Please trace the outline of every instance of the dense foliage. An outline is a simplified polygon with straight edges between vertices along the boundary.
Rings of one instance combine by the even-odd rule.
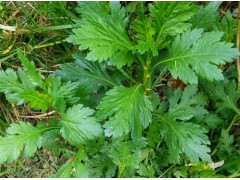
[[[76,22],[71,33],[66,41],[80,48],[72,57],[76,62],[63,64],[60,68],[48,76],[42,74],[37,70],[34,62],[28,59],[21,49],[17,49],[17,55],[23,67],[16,70],[9,68],[0,71],[0,92],[4,93],[7,101],[18,106],[27,104],[29,108],[43,113],[53,111],[58,117],[33,124],[23,121],[10,124],[5,133],[0,139],[0,163],[11,163],[21,157],[31,157],[39,148],[43,148],[55,155],[73,152],[68,161],[51,177],[230,177],[237,177],[240,171],[239,162],[239,129],[233,129],[240,115],[238,103],[240,95],[236,81],[236,69],[233,62],[240,54],[234,46],[236,30],[236,21],[228,10],[222,18],[218,12],[219,2],[212,2],[204,6],[191,2],[155,2],[151,3],[135,2],[130,3],[108,2],[79,2],[75,10],[79,13],[79,18]],[[170,76],[176,82],[181,82],[182,86],[167,86],[165,78]]]

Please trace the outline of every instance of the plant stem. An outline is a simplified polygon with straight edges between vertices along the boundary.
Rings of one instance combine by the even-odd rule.
[[[172,169],[176,164],[174,164],[171,166],[159,176],[159,178],[163,177],[166,173]]]
[[[229,176],[227,177],[230,178],[235,178],[240,177],[240,173],[235,173]]]
[[[159,81],[162,77],[163,75],[166,71],[166,66],[158,76],[154,83],[152,84],[151,89],[154,89]]]
[[[129,74],[122,69],[119,69],[119,70],[125,77],[131,81],[131,82],[136,83],[136,81],[129,75],[127,75]]]
[[[143,58],[142,59],[141,55],[137,55],[137,57],[142,67],[143,69],[145,65]]]
[[[240,50],[240,46],[239,48],[240,44],[240,3],[238,3],[238,9],[237,24],[237,28],[236,43],[236,47],[239,51]],[[240,88],[240,57],[237,57],[236,62],[237,66],[238,78],[238,88]]]
[[[151,62],[150,55],[148,51],[147,55],[146,64],[143,68],[144,73],[143,76],[143,83],[145,90],[145,94],[149,94],[146,92],[148,92],[152,89],[149,89],[149,84],[150,76],[149,69],[150,71]]]
[[[0,173],[0,177],[15,170],[16,170],[17,166],[16,164],[14,167],[9,169],[5,171]]]
[[[230,124],[226,131],[227,132],[229,132],[230,131],[232,127],[235,123],[238,118],[238,114],[236,114]]]
[[[121,178],[124,168],[125,167],[120,167],[122,166],[118,167],[118,169],[117,178]]]

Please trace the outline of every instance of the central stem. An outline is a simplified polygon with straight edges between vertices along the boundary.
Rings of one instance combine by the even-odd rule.
[[[151,65],[151,61],[149,53],[147,53],[147,56],[146,63],[143,67],[144,74],[143,75],[143,83],[145,90],[145,94],[149,94],[148,93],[151,89],[149,88],[150,76],[150,72],[149,72]]]

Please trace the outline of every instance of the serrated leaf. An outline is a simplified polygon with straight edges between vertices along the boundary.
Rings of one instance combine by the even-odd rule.
[[[71,160],[70,158],[70,162],[65,163],[59,170],[57,174],[56,173],[55,178],[74,178],[72,177],[79,178],[86,178],[90,175],[89,174],[88,170],[89,171],[87,167],[83,162],[84,161],[87,159],[87,156],[83,151],[79,150],[75,156]]]
[[[28,73],[29,77],[34,85],[37,85],[44,89],[45,89],[45,86],[43,80],[42,80],[40,72],[37,71],[34,62],[30,62],[24,55],[20,50],[17,50],[18,56],[24,68]]]
[[[187,120],[193,117],[202,118],[203,118],[204,115],[208,113],[208,112],[204,107],[207,103],[207,98],[202,92],[198,93],[198,90],[197,85],[192,85],[185,87],[186,88],[182,92],[180,88],[176,89],[172,95],[168,94],[168,100],[170,105],[169,108],[169,115],[175,119],[183,120]]]
[[[90,89],[96,89],[96,84],[98,88],[99,87],[104,85],[112,87],[116,85],[116,83],[112,77],[108,74],[106,70],[106,66],[104,63],[94,62],[88,61],[82,57],[78,55],[73,55],[74,59],[76,59],[75,63],[73,64],[66,64],[61,66],[61,70],[58,70],[54,72],[54,76],[59,76],[63,79],[67,81],[71,80],[72,81],[80,80],[84,79],[88,81],[92,88]]]
[[[140,162],[141,158],[141,149],[144,147],[146,143],[144,138],[140,138],[133,141],[124,142],[120,142],[114,143],[111,151],[109,155],[112,160],[118,167],[118,175],[120,176],[122,175],[124,170],[127,169],[131,168],[132,169],[138,169],[139,167]]]
[[[131,137],[137,137],[141,136],[142,129],[146,128],[150,124],[151,120],[151,116],[152,106],[149,100],[144,94],[142,85],[135,85],[135,86],[128,88],[120,86],[113,89],[107,92],[105,97],[101,101],[97,108],[98,109],[97,116],[101,119],[105,119],[109,117],[109,121],[104,124],[105,131],[105,135],[109,137],[109,136],[113,136],[113,138],[120,137],[123,135],[127,134],[131,131]]]
[[[235,154],[236,153],[229,155],[228,154],[224,162],[224,165],[217,170],[220,172],[224,172],[224,173],[228,172],[232,174],[233,174],[240,171],[240,158],[239,153]]]
[[[215,102],[218,109],[217,112],[224,113],[229,109],[240,115],[240,110],[237,104],[238,101],[240,96],[240,92],[235,81],[234,80],[230,81],[226,80],[224,81],[215,81],[210,83],[210,82],[205,81],[201,81],[202,87],[203,87],[205,91],[209,93],[211,99]],[[214,90],[214,91],[211,90],[215,89]]]
[[[67,41],[72,43],[78,45],[80,50],[89,49],[90,51],[87,55],[86,59],[94,61],[102,61],[112,59],[111,63],[119,68],[127,64],[129,65],[132,63],[133,59],[130,52],[132,45],[125,32],[126,25],[125,20],[126,22],[125,16],[122,15],[125,13],[124,7],[120,8],[120,5],[116,6],[117,2],[111,3],[111,9],[110,14],[104,6],[103,3],[97,2],[80,2],[78,11],[82,14],[83,18],[80,23],[80,28],[73,29],[73,34],[68,37]],[[85,11],[88,9],[90,11]]]
[[[186,22],[188,20],[195,14],[195,7],[189,2],[154,2],[153,4],[149,4],[150,17],[151,16],[152,17],[156,33],[155,36],[155,40],[157,45],[159,45],[164,41],[166,36],[174,36],[178,34],[183,32],[189,28],[190,28],[191,24]]]
[[[223,80],[223,76],[221,70],[216,66],[220,64],[225,64],[228,62],[232,62],[240,53],[236,49],[232,48],[233,44],[230,43],[220,42],[220,40],[223,34],[222,32],[209,32],[203,33],[203,29],[195,29],[191,31],[187,31],[183,34],[177,36],[172,44],[168,49],[168,55],[159,62],[155,64],[154,68],[162,64],[166,65],[166,66],[172,75],[175,79],[179,78],[185,83],[198,84],[198,76],[199,76],[210,81],[217,80]]]
[[[35,87],[31,84],[29,79],[25,72],[20,69],[16,72],[15,71],[11,69],[8,69],[4,71],[0,71],[0,92],[1,92],[5,93],[7,100],[8,100],[12,103],[19,105],[24,103],[26,102],[21,96],[22,93],[27,90],[33,90],[34,88]]]
[[[104,153],[99,153],[95,156],[94,157],[89,163],[90,171],[90,177],[93,178],[113,178],[116,173],[117,166],[114,164],[108,155],[109,151],[108,151]]]
[[[224,129],[222,129],[221,133],[221,137],[219,139],[219,147],[221,150],[222,151],[223,151],[229,155],[231,155],[234,149],[234,147],[232,145],[234,141],[234,137],[233,135],[229,135],[229,133]]]
[[[234,39],[237,32],[237,20],[235,18],[234,19],[230,10],[227,10],[227,11],[221,21],[222,22],[218,24],[218,30],[224,32],[223,39],[228,42],[234,42]]]
[[[64,139],[65,139],[69,142],[74,145],[78,145],[83,144],[88,140],[94,139],[102,134],[102,130],[101,126],[93,115],[95,111],[89,108],[84,108],[83,105],[79,104],[68,109],[62,116],[61,120],[62,124],[61,133]]]
[[[54,156],[60,156],[60,152],[61,153],[63,148],[65,147],[63,143],[61,143],[62,135],[61,137],[60,130],[58,129],[53,129],[55,130],[51,130],[47,132],[42,135],[42,147],[46,149],[46,150],[51,152]]]
[[[48,108],[52,103],[52,101],[48,94],[40,93],[38,91],[34,90],[25,90],[22,94],[21,92],[21,97],[28,102],[28,106],[31,108],[35,109],[36,110],[40,110],[44,112],[46,112],[46,111]]]
[[[53,127],[35,127],[28,123],[22,122],[20,121],[19,123],[15,123],[10,125],[10,126],[7,130],[7,136],[5,137],[1,137],[0,140],[0,155],[1,153],[0,160],[0,164],[7,162],[9,163],[17,159],[21,153],[25,157],[29,157],[33,155],[36,152],[37,148],[41,147],[42,140],[41,135],[45,132],[55,128]]]
[[[155,113],[154,112],[155,120],[156,120],[160,122],[159,124],[160,132],[164,139],[168,147],[170,156],[169,159],[172,162],[179,162],[180,156],[180,155],[185,154],[188,159],[192,162],[195,162],[201,160],[210,162],[211,158],[209,154],[210,150],[210,149],[206,146],[210,144],[209,140],[206,134],[204,133],[207,133],[206,129],[205,129],[199,125],[191,123],[182,123],[175,121],[170,117],[167,115],[163,115]]]
[[[223,126],[223,121],[220,117],[213,113],[209,113],[202,121],[202,122],[206,123],[209,128],[213,130],[221,128],[222,124]]]
[[[139,169],[138,172],[140,176],[150,178],[154,178],[155,177],[154,174],[155,172],[153,167],[149,165],[147,166],[146,166],[143,164],[141,164]]]
[[[52,100],[52,107],[61,114],[65,112],[66,107],[66,103],[68,103],[72,105],[79,103],[80,99],[76,94],[80,85],[79,82],[70,82],[72,81],[62,82],[60,78],[61,77],[52,77],[54,78],[47,79],[47,90],[48,94]]]
[[[136,48],[140,54],[142,54],[146,52],[151,50],[154,56],[158,55],[158,53],[156,45],[153,39],[153,35],[155,34],[155,30],[152,26],[151,22],[146,15],[145,16],[143,9],[138,15],[136,19],[133,24],[133,29],[137,34],[137,40],[138,44],[133,48]]]
[[[216,2],[209,2],[205,7],[201,6],[199,6],[199,8],[197,12],[192,18],[189,22],[192,24],[192,28],[204,28],[204,30],[209,31],[207,30],[212,30],[216,29],[220,21],[220,16],[218,11],[219,7],[220,6],[222,2],[218,1],[214,1]]]

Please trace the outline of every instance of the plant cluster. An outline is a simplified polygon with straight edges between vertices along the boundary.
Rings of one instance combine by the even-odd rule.
[[[158,2],[148,3],[138,2],[130,3],[108,2],[79,2],[76,9],[80,16],[76,23],[71,35],[67,38],[67,42],[71,43],[79,48],[79,52],[72,55],[76,62],[65,64],[48,76],[43,76],[37,71],[35,63],[29,60],[20,49],[16,52],[23,67],[16,71],[10,68],[0,71],[0,92],[4,93],[7,100],[16,105],[27,104],[29,108],[46,113],[51,111],[60,117],[55,118],[33,124],[22,121],[10,124],[5,133],[0,139],[0,164],[16,161],[20,157],[31,157],[40,148],[44,148],[55,156],[67,152],[71,152],[69,159],[59,170],[57,174],[52,174],[51,177],[226,177],[238,177],[240,172],[239,159],[239,130],[234,127],[240,115],[238,100],[240,95],[236,81],[236,69],[231,64],[240,54],[233,44],[236,33],[236,21],[228,10],[222,18],[218,12],[220,2],[211,2],[204,7],[192,2]],[[175,88],[167,87],[165,78],[170,76],[185,85]]]

